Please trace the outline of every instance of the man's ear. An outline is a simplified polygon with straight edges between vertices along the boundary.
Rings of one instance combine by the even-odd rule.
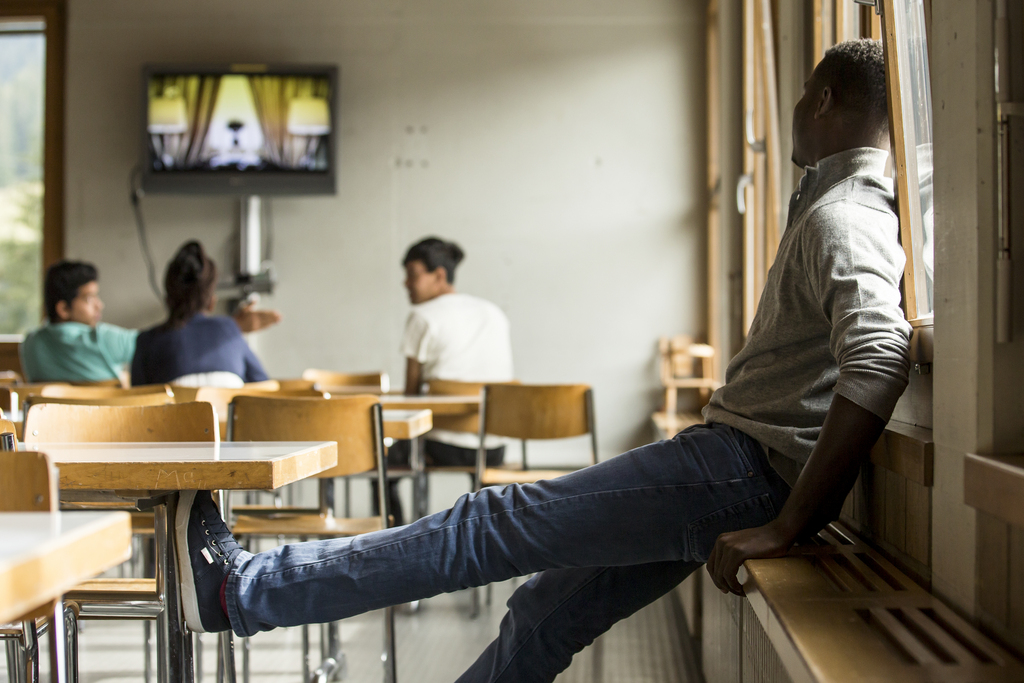
[[[60,321],[66,321],[70,320],[70,308],[67,302],[63,301],[58,301],[56,304],[55,309],[57,316]]]
[[[835,100],[833,92],[829,86],[825,86],[822,90],[817,105],[814,118],[818,119],[830,113],[835,107]]]

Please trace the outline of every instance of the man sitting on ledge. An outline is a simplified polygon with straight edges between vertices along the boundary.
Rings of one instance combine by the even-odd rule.
[[[489,489],[460,498],[452,508],[405,526],[351,538],[285,545],[253,556],[233,540],[207,492],[182,492],[175,522],[187,624],[195,631],[233,631],[243,637],[282,626],[332,621],[376,609],[539,571],[512,595],[499,635],[459,681],[552,681],[578,652],[615,623],[666,593],[705,562],[718,588],[742,594],[736,573],[743,560],[783,555],[797,539],[814,533],[835,517],[908,381],[910,328],[901,313],[899,285],[904,266],[891,183],[883,174],[889,144],[882,49],[877,41],[851,41],[830,49],[813,73],[794,112],[794,159],[806,172],[790,202],[789,220],[745,347],[729,365],[726,382],[703,413],[707,423],[555,480]]]

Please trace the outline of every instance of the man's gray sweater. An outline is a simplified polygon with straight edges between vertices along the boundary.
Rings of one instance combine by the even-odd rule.
[[[906,259],[898,240],[898,223],[890,180],[883,175],[887,152],[862,147],[829,156],[807,170],[790,202],[789,218],[743,349],[728,365],[725,385],[714,393],[703,414],[706,422],[724,423],[751,435],[770,450],[774,465],[779,454],[794,461],[797,468],[806,463],[818,437],[834,391],[887,421],[908,382],[910,326],[901,311],[899,285]],[[775,466],[789,480],[794,468]]]

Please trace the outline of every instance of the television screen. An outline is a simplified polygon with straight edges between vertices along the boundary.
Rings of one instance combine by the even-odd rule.
[[[334,162],[336,69],[332,67],[272,67],[260,65],[237,65],[225,67],[147,67],[144,74],[146,99],[146,153],[143,187],[148,191],[254,194],[334,193]]]

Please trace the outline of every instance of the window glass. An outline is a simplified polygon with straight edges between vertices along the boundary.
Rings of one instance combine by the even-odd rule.
[[[19,25],[15,31],[8,22],[0,32],[0,334],[22,333],[36,326],[41,317],[43,219],[43,159],[45,56],[45,36],[28,25]]]
[[[916,311],[907,311],[910,316],[920,318],[929,315],[933,309],[933,214],[932,125],[931,96],[924,0],[894,0],[892,5],[899,73],[899,92],[901,100],[906,159],[908,196],[899,200],[909,202],[912,248],[908,252],[913,258],[907,265],[908,274],[913,269],[913,277],[907,279],[908,285],[912,280],[916,296]]]

